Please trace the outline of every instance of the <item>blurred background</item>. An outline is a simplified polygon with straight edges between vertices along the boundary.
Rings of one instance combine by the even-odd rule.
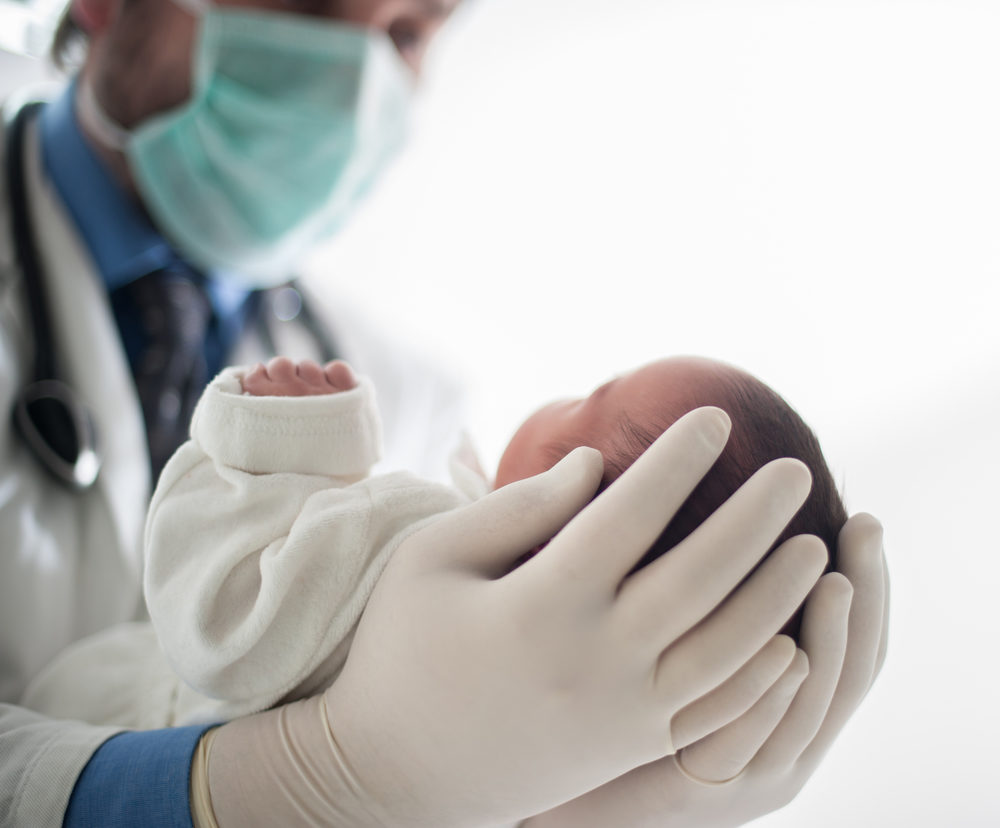
[[[467,0],[432,54],[424,81],[416,141],[359,216],[309,263],[309,279],[331,300],[354,304],[464,375],[471,394],[470,431],[489,470],[518,423],[543,401],[587,392],[608,378],[661,356],[692,352],[736,363],[776,388],[817,431],[851,511],[871,511],[884,522],[894,595],[890,651],[883,675],[803,794],[785,810],[758,823],[769,826],[1000,826],[998,668],[1000,553],[996,527],[1000,449],[1000,8],[994,0],[600,0]],[[46,72],[41,63],[13,52],[37,51],[48,9],[0,0],[0,92]]]

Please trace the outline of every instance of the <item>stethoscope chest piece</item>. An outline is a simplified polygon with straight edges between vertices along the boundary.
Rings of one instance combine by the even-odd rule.
[[[73,391],[60,380],[47,379],[33,382],[22,389],[15,404],[13,415],[15,424],[28,447],[47,470],[60,480],[75,489],[84,490],[93,485],[97,478],[101,463],[96,442],[96,430],[89,414]]]

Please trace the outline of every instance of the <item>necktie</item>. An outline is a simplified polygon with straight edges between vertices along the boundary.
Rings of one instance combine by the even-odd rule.
[[[191,416],[198,397],[208,379],[204,350],[205,340],[212,314],[211,306],[200,279],[193,271],[180,265],[150,273],[122,289],[133,306],[142,335],[142,346],[132,358],[132,369],[144,417],[154,484],[168,458],[187,437]]]

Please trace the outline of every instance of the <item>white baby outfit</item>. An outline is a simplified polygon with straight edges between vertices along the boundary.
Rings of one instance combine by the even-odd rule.
[[[121,625],[76,643],[57,657],[29,686],[22,703],[49,715],[140,728],[224,720],[318,692],[330,684],[343,666],[353,632],[378,577],[400,542],[435,516],[461,505],[485,491],[485,482],[460,469],[462,490],[426,481],[405,471],[366,477],[380,453],[380,425],[371,383],[363,376],[352,391],[308,397],[256,397],[241,393],[242,369],[227,369],[208,386],[193,417],[191,436],[165,466],[151,504],[145,532],[145,594],[152,622]]]

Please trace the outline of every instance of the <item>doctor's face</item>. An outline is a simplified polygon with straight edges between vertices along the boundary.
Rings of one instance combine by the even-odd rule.
[[[191,84],[191,56],[197,23],[193,15],[171,0],[73,0],[74,18],[89,33],[91,44],[85,71],[89,72],[99,99],[111,117],[126,127],[133,127],[154,114],[176,107],[189,97]],[[215,5],[268,10],[349,23],[375,28],[385,32],[413,71],[419,73],[428,45],[461,0],[238,0],[215,0]]]

